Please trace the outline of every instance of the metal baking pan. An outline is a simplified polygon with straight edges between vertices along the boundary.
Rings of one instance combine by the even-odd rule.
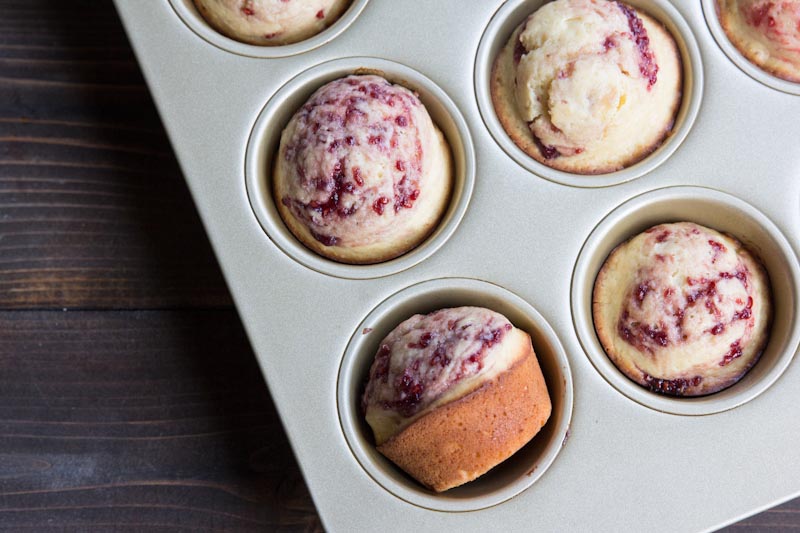
[[[800,229],[800,90],[746,67],[718,30],[711,0],[630,0],[663,22],[676,36],[685,68],[683,99],[673,135],[649,158],[621,172],[591,177],[558,173],[527,158],[503,135],[487,97],[492,57],[516,27],[542,0],[459,2],[357,0],[335,25],[309,41],[266,49],[234,42],[209,29],[188,0],[115,1],[167,130],[323,522],[333,531],[426,530],[704,530],[716,528],[800,494],[800,370],[793,358],[800,342],[798,240]],[[417,91],[452,147],[456,172],[454,197],[441,225],[419,248],[391,262],[366,266],[341,265],[316,256],[299,244],[279,221],[270,193],[270,162],[281,128],[304,99],[324,82],[360,70],[376,71]],[[358,410],[358,393],[380,338],[408,315],[445,306],[477,303],[494,308],[531,333],[554,401],[553,416],[541,434],[512,459],[475,482],[438,496],[421,488],[375,452]],[[619,242],[654,223],[688,219],[734,234],[762,257],[772,280],[776,313],[769,344],[760,362],[739,384],[719,394],[694,400],[655,396],[624,379],[603,354],[591,324],[591,286],[605,256]]]

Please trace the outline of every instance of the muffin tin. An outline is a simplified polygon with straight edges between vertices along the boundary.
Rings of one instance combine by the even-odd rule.
[[[676,34],[687,72],[683,103],[673,135],[662,148],[635,167],[600,177],[557,175],[514,152],[495,124],[486,87],[493,54],[524,15],[542,4],[541,0],[486,1],[464,5],[456,0],[387,2],[356,0],[336,25],[305,42],[266,50],[215,35],[186,0],[148,3],[117,0],[117,5],[238,308],[271,393],[326,528],[338,531],[391,529],[628,530],[697,530],[717,527],[799,494],[800,371],[793,359],[800,343],[798,241],[800,222],[800,97],[755,81],[732,63],[708,16],[707,2],[650,0],[628,2],[655,15]],[[324,81],[360,71],[378,72],[417,91],[451,144],[456,165],[456,190],[444,221],[423,245],[394,261],[368,266],[344,265],[321,259],[301,246],[281,223],[270,195],[270,162],[283,126],[299,104]],[[358,411],[358,396],[372,355],[384,334],[409,315],[445,306],[479,304],[500,311],[532,335],[554,403],[553,415],[541,434],[513,458],[474,483],[440,495],[422,489],[377,453]],[[591,287],[605,255],[618,243],[651,224],[687,219],[735,234],[763,258],[772,280],[776,311],[771,338],[762,360],[739,384],[716,396],[678,400],[653,394],[622,378],[600,350],[591,321]]]

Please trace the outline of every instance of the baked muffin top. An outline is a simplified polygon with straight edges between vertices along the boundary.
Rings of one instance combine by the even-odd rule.
[[[358,75],[333,81],[320,88],[295,114],[283,132],[275,164],[274,181],[275,198],[284,221],[298,238],[317,253],[343,262],[366,263],[382,261],[402,254],[423,240],[439,220],[449,196],[452,181],[449,147],[416,94],[377,75]]]
[[[195,6],[207,22],[219,32],[233,39],[250,44],[267,46],[284,45],[304,40],[320,32],[334,22],[350,4],[350,0],[194,0]]]
[[[800,0],[717,0],[717,9],[721,25],[731,41],[747,59],[762,69],[776,76],[792,82],[800,82]]]
[[[516,328],[502,315],[484,308],[472,307],[461,307],[439,310],[427,315],[415,315],[400,324],[382,341],[370,370],[370,376],[363,398],[363,409],[379,445],[434,408],[459,398],[478,388],[481,384],[511,367],[520,358],[518,337],[527,335]]]
[[[771,314],[769,283],[762,265],[736,240],[711,229],[690,222],[656,225],[616,248],[606,261],[596,280],[593,302],[595,327],[602,344],[614,364],[631,379],[652,390],[673,395],[693,396],[712,393],[733,384],[754,364],[766,344]]]
[[[557,0],[542,6],[517,28],[495,61],[491,84],[493,103],[502,124],[517,145],[534,158],[556,169],[583,174],[594,174],[618,170],[640,160],[657,147],[671,130],[681,97],[682,74],[680,57],[673,39],[664,27],[645,14],[621,2],[601,0]]]

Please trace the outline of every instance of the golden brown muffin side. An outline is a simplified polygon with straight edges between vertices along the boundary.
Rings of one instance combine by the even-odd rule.
[[[438,492],[444,491],[475,479],[499,464],[519,450],[539,432],[550,416],[552,405],[536,355],[528,337],[527,353],[510,368],[468,395],[436,409],[417,420],[378,448],[380,452],[422,483]]]

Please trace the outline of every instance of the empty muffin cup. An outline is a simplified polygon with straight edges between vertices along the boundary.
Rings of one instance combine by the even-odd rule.
[[[529,303],[503,288],[483,281],[458,278],[444,278],[424,282],[405,288],[378,304],[356,328],[346,349],[339,372],[337,387],[337,400],[340,422],[347,442],[356,459],[374,481],[396,497],[423,508],[442,511],[468,511],[482,509],[503,502],[529,487],[546,472],[564,444],[571,417],[573,394],[571,373],[565,352],[557,336],[544,319]],[[362,397],[371,367],[383,339],[398,325],[415,314],[426,314],[437,310],[464,306],[482,307],[504,315],[517,328],[529,334],[550,395],[552,410],[549,420],[534,438],[508,459],[475,480],[445,492],[437,493],[425,488],[378,452],[372,430],[365,420],[362,410]]]
[[[770,387],[788,366],[800,343],[800,324],[797,320],[797,307],[800,296],[798,285],[800,267],[791,246],[776,226],[763,214],[742,200],[722,192],[700,187],[669,187],[642,194],[622,204],[602,220],[590,235],[580,253],[572,276],[571,299],[574,326],[579,340],[595,368],[615,388],[629,398],[643,405],[663,412],[685,415],[704,415],[728,410],[753,399]],[[656,225],[674,222],[692,222],[734,237],[764,266],[772,288],[772,323],[766,345],[757,363],[735,384],[718,392],[699,397],[675,397],[656,392],[634,382],[616,367],[603,349],[593,321],[592,304],[595,282],[606,259],[617,246],[634,236]]]
[[[703,72],[699,48],[689,26],[668,0],[644,0],[627,2],[634,8],[646,14],[664,27],[674,39],[682,72],[682,84],[679,90],[680,102],[672,124],[666,118],[667,135],[661,142],[651,145],[652,152],[621,170],[608,171],[618,166],[599,166],[585,174],[573,173],[541,163],[519,145],[537,145],[543,159],[557,161],[561,150],[537,141],[536,132],[532,141],[521,141],[532,134],[515,127],[511,135],[502,124],[509,121],[507,111],[498,112],[492,94],[494,61],[507,46],[509,39],[527,18],[545,4],[540,0],[516,0],[507,2],[494,14],[481,39],[476,58],[474,78],[476,95],[481,116],[494,139],[509,156],[532,173],[554,182],[577,187],[604,187],[629,181],[650,172],[666,160],[685,139],[698,113],[703,87]],[[580,87],[598,87],[592,83],[592,76],[603,76],[596,62],[584,65],[581,61],[574,61],[558,74],[551,88],[557,92],[561,90],[557,85],[575,77],[571,86]],[[564,136],[567,125],[572,124],[578,138],[585,133],[585,129],[577,126],[588,121],[593,123],[601,118],[595,111],[585,116],[575,110],[560,112],[565,121],[561,128],[538,125],[538,119],[530,124],[542,127],[547,135]],[[631,30],[619,35],[630,35],[643,56],[650,57],[646,37],[639,38],[641,21],[631,15],[633,11],[619,3],[621,7],[619,16],[628,15]],[[595,94],[598,90],[592,89],[589,101],[602,102],[613,96],[614,105],[609,104],[609,113],[627,109],[625,94]],[[643,63],[638,68],[647,79],[641,93],[650,94],[651,85],[657,78],[657,69],[646,70]],[[597,44],[601,50],[615,51],[623,49],[615,36]],[[566,100],[555,98],[553,93],[547,106],[555,113]],[[570,148],[572,157],[585,159],[589,154],[581,147]],[[623,82],[628,79],[626,67],[621,68]],[[571,138],[570,142],[556,143],[570,145],[578,140]],[[596,127],[605,132],[601,123]]]
[[[458,110],[446,94],[428,78],[409,68],[390,61],[373,58],[346,58],[321,64],[302,73],[283,86],[269,101],[257,119],[248,143],[245,165],[246,185],[251,204],[258,219],[270,239],[282,250],[300,263],[314,270],[334,276],[353,279],[375,278],[398,272],[411,267],[434,253],[454,232],[465,212],[473,189],[475,168],[473,144],[466,123]],[[389,81],[417,93],[436,127],[441,131],[449,148],[452,177],[451,193],[438,223],[421,243],[398,257],[373,264],[346,264],[317,254],[295,237],[281,217],[280,209],[286,207],[286,198],[274,199],[275,156],[279,148],[281,133],[297,110],[307,101],[310,95],[331,81],[343,79],[352,74],[365,76],[350,79],[355,85],[358,79],[378,79],[367,75],[378,75]],[[401,161],[393,162],[392,166],[384,171],[401,174]],[[383,211],[384,205],[373,204],[368,210],[378,212]],[[356,172],[354,167],[347,172]]]

